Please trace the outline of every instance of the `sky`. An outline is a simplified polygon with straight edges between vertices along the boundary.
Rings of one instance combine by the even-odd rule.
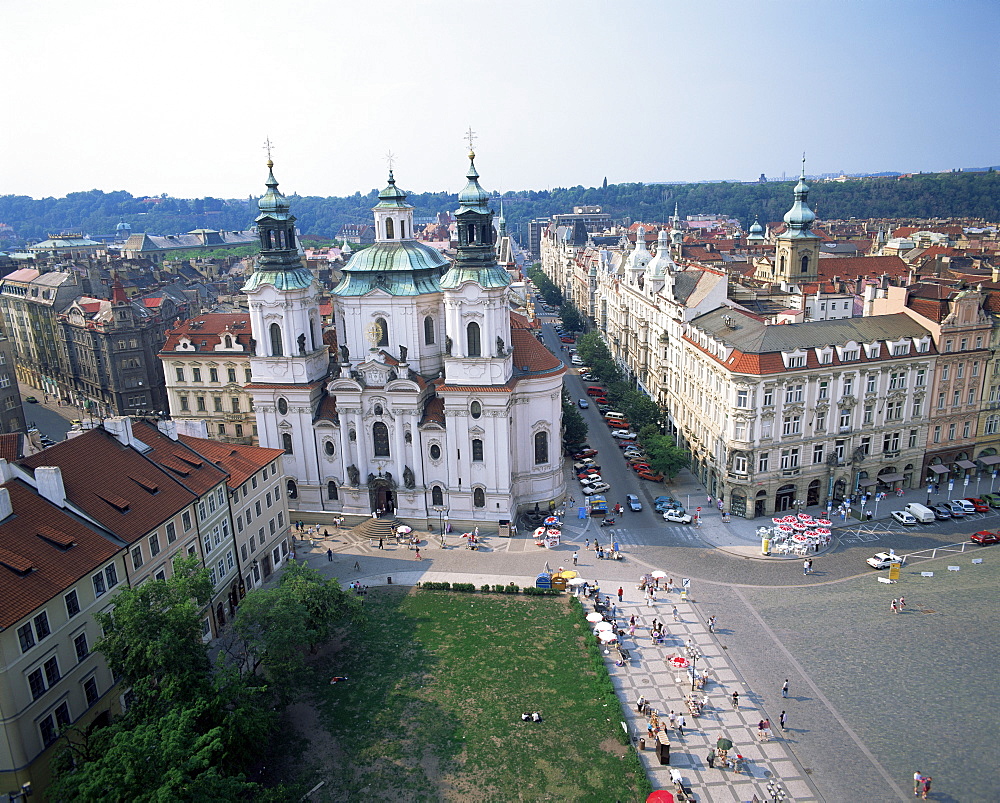
[[[805,151],[808,173],[944,170],[1000,164],[1000,76],[995,43],[1000,7],[994,0],[766,0],[532,1],[382,0],[361,3],[342,0],[132,0],[0,0],[0,41],[7,71],[0,106],[0,195],[58,196],[91,189],[128,191],[135,195],[238,198],[262,194],[268,138],[283,193],[346,195],[384,186],[390,150],[398,183],[409,191],[457,191],[466,183],[466,130],[472,128],[483,186],[502,191],[653,181],[743,180],[797,173]]]

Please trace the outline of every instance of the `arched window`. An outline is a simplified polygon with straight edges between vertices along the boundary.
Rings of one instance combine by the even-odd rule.
[[[424,324],[424,337],[426,345],[433,345],[435,342],[435,333],[434,320],[430,315],[424,318],[423,326]]]
[[[478,401],[473,401],[470,406],[470,414],[473,419],[479,419],[482,414],[482,404]]]
[[[786,270],[786,255],[782,254],[779,261],[779,268],[782,273]]]
[[[335,500],[339,498],[338,488],[334,481],[329,481],[327,488],[328,499]]]
[[[287,493],[289,499],[297,499],[297,488],[296,484],[293,480],[289,479],[287,482]]]
[[[545,431],[539,431],[534,437],[535,464],[543,464],[549,462],[548,447],[548,433]]]
[[[492,235],[492,226],[485,224],[482,227],[481,242],[485,244],[490,244],[492,240],[491,233]]]
[[[290,228],[286,233],[286,248],[290,249],[294,247],[294,228]]]
[[[227,334],[225,337],[225,347],[227,348],[231,348],[233,347],[233,343],[232,336]]]
[[[431,488],[432,498],[432,506],[443,506],[443,492],[441,486],[436,485]]]
[[[479,439],[473,439],[471,443],[472,449],[472,461],[477,462],[482,462],[484,458],[483,440]]]
[[[288,405],[286,399],[280,396],[277,402],[277,409],[280,415],[286,415],[288,411]]]
[[[373,446],[373,452],[375,457],[390,457],[390,452],[388,426],[382,422],[377,422],[372,426]]]
[[[392,218],[386,218],[386,235],[387,239],[394,239],[394,224]]]
[[[801,259],[801,273],[808,273],[809,269],[809,255],[803,255]]]
[[[481,356],[481,343],[480,328],[478,323],[472,322],[467,325],[467,341],[468,345],[467,352],[467,356],[472,357],[477,357]]]
[[[293,454],[292,437],[290,433],[284,433],[281,435],[282,447],[286,454]]]
[[[389,343],[388,325],[384,318],[380,317],[376,319],[376,323],[379,327],[380,331],[377,346],[382,347],[387,347]]]
[[[269,333],[271,345],[271,356],[283,356],[282,337],[281,327],[276,323],[272,323],[269,328]]]
[[[483,488],[475,488],[473,494],[473,499],[474,507],[479,508],[484,508],[486,503],[485,496],[485,492]]]
[[[467,228],[468,244],[474,244],[476,239],[476,228],[475,224],[470,224]]]

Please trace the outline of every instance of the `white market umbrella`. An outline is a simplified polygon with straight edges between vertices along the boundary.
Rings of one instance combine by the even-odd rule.
[[[605,621],[601,621],[603,622],[597,623],[595,629],[603,632],[612,631],[614,628],[612,624]]]
[[[586,618],[588,622],[594,623],[598,622],[603,621],[603,616],[599,613],[593,612],[588,614]]]
[[[663,578],[667,576],[665,572],[661,570],[656,570],[651,573],[652,578]]]
[[[583,584],[587,582],[586,580],[580,577],[575,577],[567,581],[569,585],[578,586]]]

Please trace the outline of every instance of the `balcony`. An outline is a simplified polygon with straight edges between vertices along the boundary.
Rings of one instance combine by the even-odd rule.
[[[798,476],[801,472],[800,468],[796,467],[796,468],[781,469],[781,477],[791,477]]]

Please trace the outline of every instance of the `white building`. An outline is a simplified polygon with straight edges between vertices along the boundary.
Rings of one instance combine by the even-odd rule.
[[[250,360],[260,445],[284,449],[290,505],[315,517],[316,513],[367,515],[380,509],[421,524],[447,517],[454,522],[493,522],[513,519],[519,509],[560,500],[565,493],[560,459],[562,362],[540,344],[527,320],[509,311],[509,274],[496,263],[493,217],[470,152],[468,183],[459,196],[457,256],[453,265],[437,251],[413,238],[413,211],[391,174],[375,208],[376,244],[352,255],[333,294],[334,338],[340,349],[332,354],[320,331],[319,288],[298,257],[293,218],[271,172],[257,221],[261,245],[258,267],[246,284],[255,348]]]

